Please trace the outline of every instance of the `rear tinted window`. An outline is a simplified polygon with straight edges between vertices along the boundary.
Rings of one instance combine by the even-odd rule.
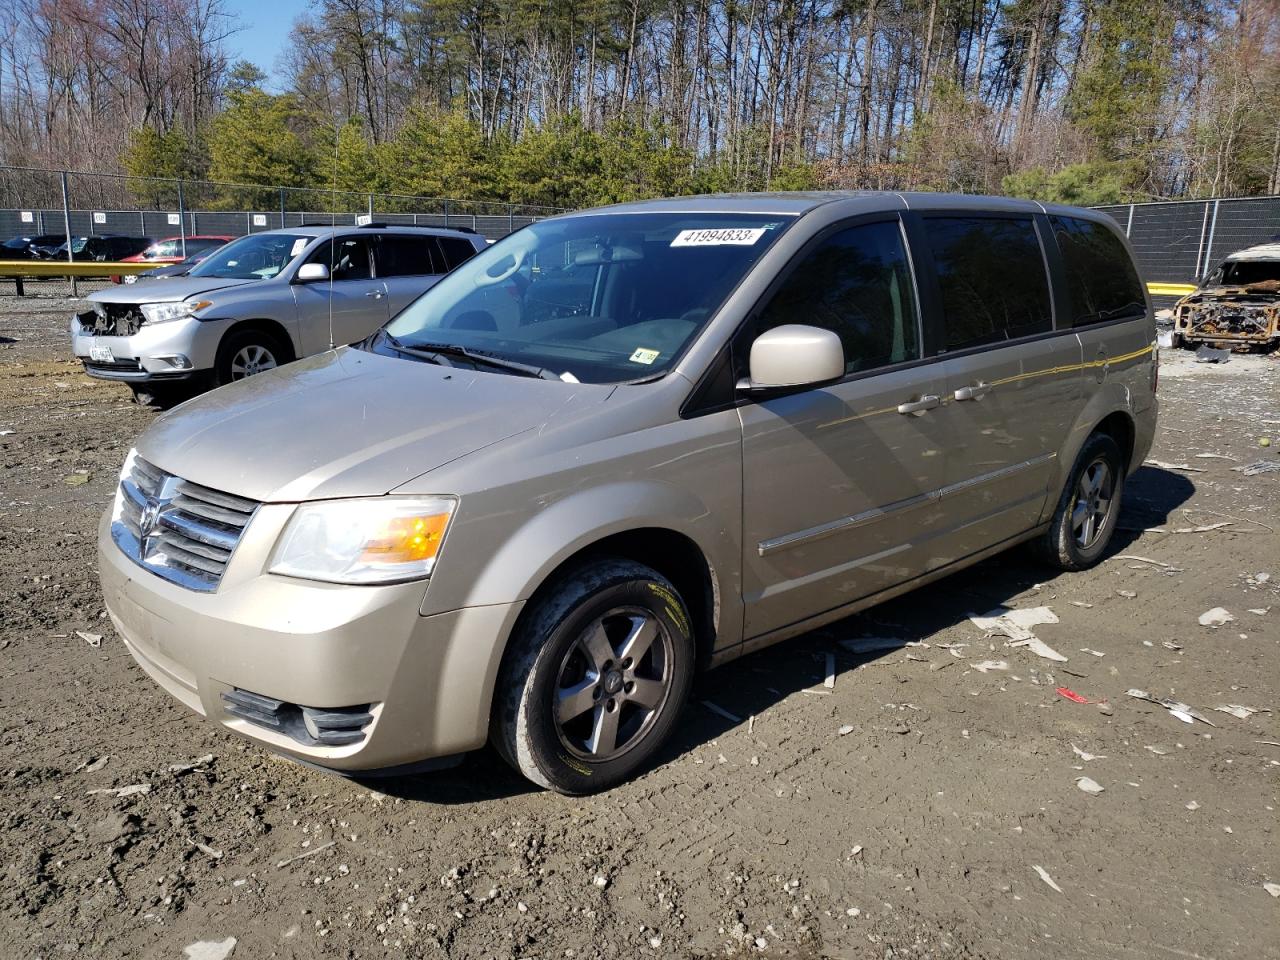
[[[474,255],[476,251],[471,242],[455,237],[440,237],[439,242],[444,254],[447,270],[451,270]]]
[[[380,237],[375,249],[378,276],[385,277],[428,275],[446,272],[439,260],[439,254],[434,237],[385,234]]]
[[[936,270],[942,300],[946,348],[951,350],[1012,339],[1050,330],[1053,325],[1049,291],[1042,253],[1034,223],[1028,218],[969,217],[935,217],[924,222]]]
[[[761,314],[753,336],[782,324],[801,323],[831,330],[841,338],[848,374],[919,358],[917,319],[913,284],[900,225],[895,221],[854,226],[835,233],[811,250],[791,273]]]
[[[1079,326],[1116,319],[1144,315],[1146,307],[1142,285],[1128,253],[1120,239],[1104,225],[1075,218],[1054,216],[1049,219],[1062,257],[1071,312],[1071,326]]]

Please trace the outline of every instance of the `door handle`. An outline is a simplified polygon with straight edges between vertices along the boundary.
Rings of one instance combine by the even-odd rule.
[[[383,291],[379,290],[375,290],[366,292],[365,296],[370,297],[376,299],[382,299],[384,295]]]
[[[897,410],[900,414],[910,414],[919,415],[940,405],[940,397],[933,395],[924,395],[917,400],[906,402],[898,405]]]
[[[954,399],[957,401],[980,400],[991,388],[989,384],[980,382],[976,384],[962,387],[954,391]]]

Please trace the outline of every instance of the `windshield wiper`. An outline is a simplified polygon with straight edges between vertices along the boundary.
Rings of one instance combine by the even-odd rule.
[[[428,343],[406,345],[390,334],[384,331],[384,336],[389,344],[397,351],[403,354],[417,357],[435,363],[450,359],[463,359],[471,362],[473,366],[485,365],[524,376],[557,381],[561,379],[559,375],[548,369],[503,358],[470,349],[459,345]]]

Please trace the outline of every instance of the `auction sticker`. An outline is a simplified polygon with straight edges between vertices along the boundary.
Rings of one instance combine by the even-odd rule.
[[[724,228],[692,229],[680,231],[671,243],[669,247],[680,247],[734,245],[752,246],[765,234],[766,228]]]

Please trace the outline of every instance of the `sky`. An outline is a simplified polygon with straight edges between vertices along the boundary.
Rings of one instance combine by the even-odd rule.
[[[226,0],[226,8],[240,20],[241,31],[229,39],[228,46],[233,61],[241,59],[249,60],[267,73],[270,80],[268,88],[279,90],[278,75],[275,69],[276,61],[287,45],[293,22],[309,6],[309,0]]]

